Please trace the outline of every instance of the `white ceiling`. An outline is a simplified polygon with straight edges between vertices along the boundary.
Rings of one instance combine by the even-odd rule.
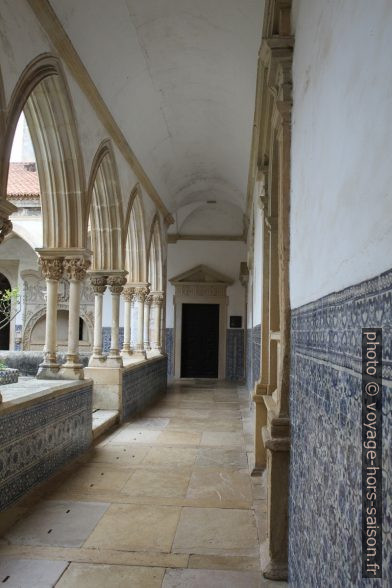
[[[258,49],[260,44],[264,0],[51,0],[51,4],[108,106],[167,207],[172,211],[196,201],[216,200],[244,208],[252,131]]]

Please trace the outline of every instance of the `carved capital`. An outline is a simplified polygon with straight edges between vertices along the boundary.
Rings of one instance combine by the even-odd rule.
[[[87,270],[90,266],[91,262],[85,258],[79,257],[74,257],[70,258],[65,258],[64,263],[64,272],[66,277],[70,280],[77,281],[81,281],[85,279]]]
[[[6,235],[10,233],[11,232],[13,227],[12,223],[8,218],[0,217],[0,244],[3,242]]]
[[[104,276],[97,276],[92,275],[90,278],[92,288],[95,294],[104,294],[104,293],[106,289],[107,282],[107,278]]]
[[[59,281],[63,274],[63,258],[53,258],[39,257],[39,264],[41,268],[41,272],[45,279]]]
[[[116,275],[118,276],[110,276],[107,278],[107,282],[109,286],[111,294],[121,294],[123,290],[123,287],[126,283],[126,277]]]
[[[151,300],[152,304],[156,306],[160,306],[163,304],[164,298],[164,294],[161,292],[152,292],[151,295]]]
[[[132,286],[125,286],[123,290],[123,296],[125,301],[128,302],[132,302],[133,299],[134,289]]]
[[[145,298],[144,304],[147,305],[151,305],[152,301],[152,294],[150,294],[152,293],[148,294]]]
[[[146,298],[146,297],[149,293],[149,288],[145,286],[135,286],[134,289],[133,300],[136,302],[144,302]]]

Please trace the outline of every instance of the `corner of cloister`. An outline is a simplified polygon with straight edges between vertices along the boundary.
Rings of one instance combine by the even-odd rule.
[[[388,60],[392,27],[392,6],[385,0],[373,4],[351,0],[193,0],[111,0],[0,0],[0,583],[12,587],[268,588],[288,585],[298,588],[385,588],[392,585],[391,398],[392,376],[392,209],[389,154],[392,148],[389,120],[392,79]]]

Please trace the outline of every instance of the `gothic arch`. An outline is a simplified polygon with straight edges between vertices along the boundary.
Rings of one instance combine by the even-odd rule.
[[[162,244],[161,230],[159,216],[157,213],[154,217],[151,227],[150,235],[150,239],[148,251],[148,280],[151,285],[150,287],[151,291],[163,291],[163,267]]]
[[[124,251],[122,234],[123,228],[123,209],[117,167],[112,146],[110,140],[105,140],[101,144],[94,158],[89,181],[88,194],[88,206],[90,213],[91,237],[91,245],[93,253],[93,270],[123,270]]]
[[[125,256],[125,268],[128,272],[128,281],[132,283],[143,283],[147,281],[147,264],[145,227],[144,214],[139,184],[136,184],[131,193],[128,206],[124,228]]]
[[[45,248],[85,248],[86,235],[84,219],[86,214],[85,201],[85,186],[83,161],[75,122],[76,118],[74,112],[64,73],[59,59],[49,54],[42,54],[34,59],[25,69],[14,89],[6,114],[4,139],[1,151],[0,187],[2,194],[6,194],[10,154],[15,131],[20,115],[23,109],[28,124],[36,158],[40,184],[43,222],[43,244]]]

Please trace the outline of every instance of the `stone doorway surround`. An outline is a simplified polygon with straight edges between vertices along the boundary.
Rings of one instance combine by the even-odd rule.
[[[175,307],[174,320],[174,370],[175,378],[181,378],[181,345],[182,323],[182,308],[184,303],[189,304],[219,304],[219,341],[218,364],[218,379],[221,380],[225,378],[226,368],[226,343],[227,311],[228,299],[226,290],[228,286],[234,283],[232,279],[212,269],[205,265],[199,265],[187,271],[170,279],[171,284],[175,287],[175,294],[173,302]]]

